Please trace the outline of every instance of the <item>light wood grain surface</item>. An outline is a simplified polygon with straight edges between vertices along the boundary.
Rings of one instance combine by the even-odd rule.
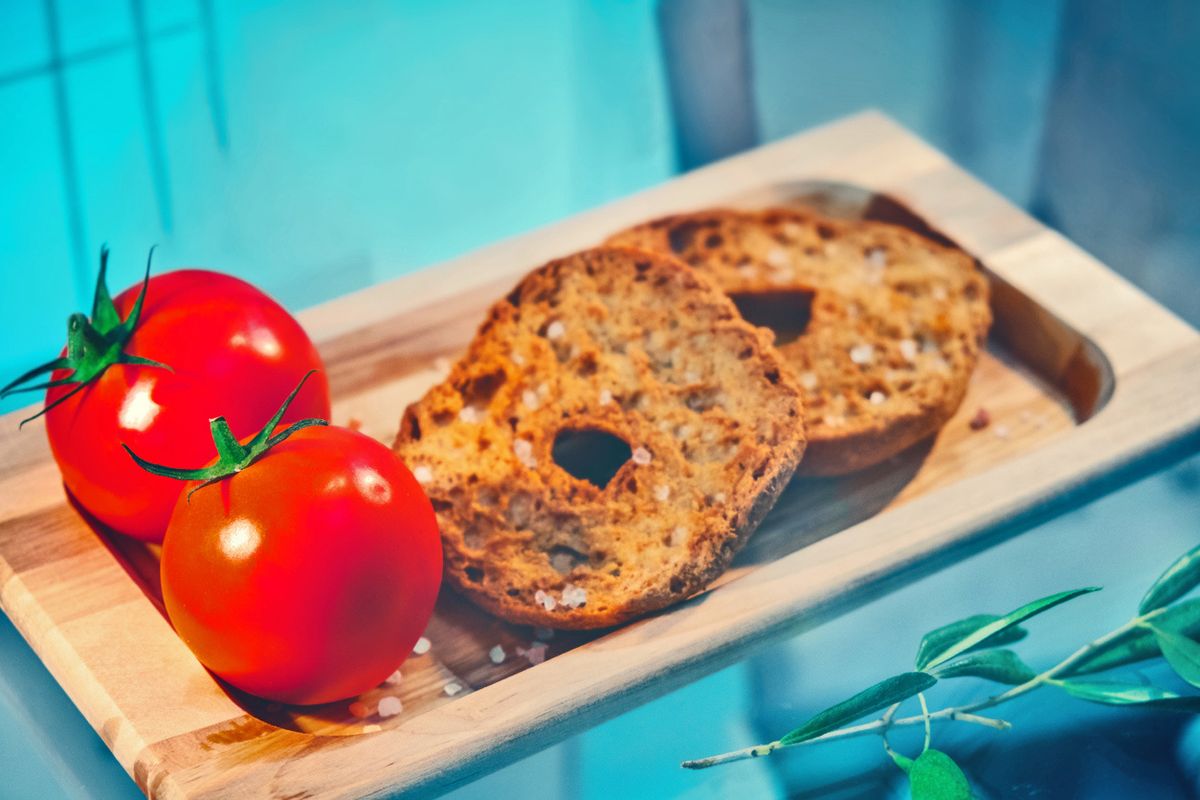
[[[534,631],[494,621],[453,595],[443,595],[428,633],[433,648],[405,664],[398,678],[355,700],[306,710],[269,704],[227,691],[202,668],[172,632],[157,597],[157,551],[91,527],[66,500],[39,423],[16,432],[17,414],[0,419],[0,605],[149,797],[356,797],[403,790],[437,791],[477,776],[742,657],[753,646],[800,630],[832,606],[850,601],[895,576],[966,552],[1004,522],[1200,432],[1200,336],[1078,248],[1016,209],[878,113],[866,113],[747,153],[564,222],[309,310],[300,316],[328,361],[335,398],[334,418],[390,443],[404,406],[436,381],[469,339],[488,304],[530,268],[651,216],[717,204],[815,203],[835,213],[903,216],[906,224],[931,227],[975,255],[993,275],[995,334],[960,411],[937,438],[870,470],[845,478],[795,481],[731,570],[708,592],[666,612],[603,635],[558,633],[541,652]],[[383,719],[375,712],[385,695],[401,699],[402,712]],[[974,432],[967,422],[981,406],[993,417],[991,427]],[[507,655],[498,665],[487,654],[498,643]]]

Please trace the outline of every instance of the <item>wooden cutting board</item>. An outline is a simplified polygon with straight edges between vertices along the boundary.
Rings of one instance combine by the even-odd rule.
[[[0,605],[149,797],[353,797],[406,790],[433,793],[478,776],[745,656],[749,647],[794,633],[847,604],[990,543],[1074,492],[1194,441],[1200,432],[1200,335],[1062,237],[1038,224],[882,115],[867,112],[733,158],[578,217],[311,309],[300,316],[327,359],[335,396],[334,418],[390,443],[403,407],[440,378],[474,332],[486,307],[529,269],[652,216],[712,205],[808,204],[838,215],[880,218],[944,235],[978,258],[992,275],[996,329],[962,408],[936,439],[850,478],[795,480],[734,566],[710,591],[673,609],[605,634],[543,634],[492,619],[452,594],[444,594],[427,634],[432,647],[404,664],[400,676],[358,699],[306,709],[264,703],[226,689],[198,664],[165,621],[157,589],[157,550],[90,526],[67,501],[38,422],[17,433],[18,413],[0,419]],[[384,719],[376,712],[383,696],[399,697],[403,710]],[[992,424],[976,432],[967,423],[980,407],[990,412]],[[498,663],[488,654],[499,644],[505,655]]]

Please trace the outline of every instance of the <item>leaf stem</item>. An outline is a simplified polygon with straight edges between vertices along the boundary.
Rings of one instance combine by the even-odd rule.
[[[924,741],[922,751],[923,752],[929,749],[931,742],[931,722],[927,702],[923,692],[918,694],[918,698],[921,708],[924,721]]]

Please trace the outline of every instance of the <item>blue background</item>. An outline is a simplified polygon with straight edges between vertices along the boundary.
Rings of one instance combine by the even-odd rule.
[[[654,3],[647,0],[520,0],[516,2],[233,2],[224,0],[0,0],[0,269],[5,279],[0,374],[12,374],[52,356],[62,342],[65,316],[88,303],[101,242],[111,245],[113,288],[135,281],[149,245],[158,243],[159,270],[197,264],[246,276],[295,309],[423,267],[664,180],[676,173],[678,138]],[[767,141],[868,106],[881,108],[950,154],[1014,201],[1060,228],[1196,324],[1200,317],[1195,265],[1200,256],[1198,4],[1164,2],[1161,13],[1136,15],[1110,0],[988,3],[750,0],[748,44],[758,131]],[[1070,585],[1105,584],[1107,591],[1040,620],[1025,651],[1036,666],[1125,619],[1152,575],[1200,538],[1200,462],[1195,459],[939,573],[461,790],[459,796],[779,796],[804,792],[821,797],[904,796],[874,742],[809,751],[702,773],[679,771],[677,761],[774,737],[818,709],[906,665],[923,630],[969,612],[998,611]],[[985,796],[1196,796],[1200,789],[1200,730],[1180,718],[1143,719],[1042,694],[1012,708],[1019,729],[1005,736],[947,729],[942,745],[961,759]],[[135,797],[139,793],[6,620],[0,617],[0,797]]]

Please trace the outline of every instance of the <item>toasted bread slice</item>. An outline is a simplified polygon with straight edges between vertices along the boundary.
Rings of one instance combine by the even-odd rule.
[[[406,410],[395,449],[423,484],[437,512],[443,538],[447,579],[478,605],[512,622],[560,628],[609,627],[692,596],[719,575],[777,498],[801,458],[805,446],[801,394],[770,342],[770,334],[743,321],[728,298],[707,280],[674,258],[622,248],[599,248],[551,262],[532,273],[491,310],[468,351],[443,382]]]
[[[808,449],[799,472],[810,475],[837,475],[865,468],[888,458],[936,432],[959,407],[991,322],[986,279],[973,260],[961,251],[938,244],[901,227],[875,222],[842,222],[787,208],[754,212],[716,209],[655,220],[615,235],[609,242],[676,255],[717,281],[748,319],[776,330],[776,344],[797,375],[805,397]]]

